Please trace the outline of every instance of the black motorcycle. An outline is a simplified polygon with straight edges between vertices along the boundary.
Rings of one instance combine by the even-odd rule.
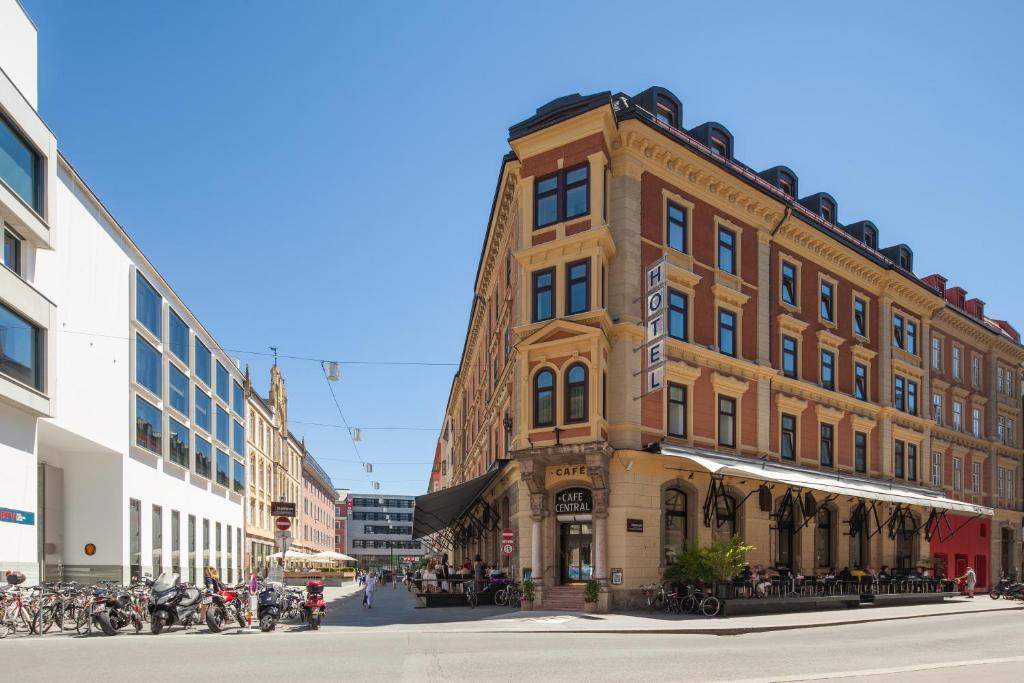
[[[202,619],[200,609],[204,600],[203,595],[199,589],[191,585],[180,583],[179,575],[175,573],[163,573],[153,584],[149,606],[152,633],[156,635],[176,623],[188,628]],[[212,602],[212,598],[207,597],[205,600]]]
[[[257,614],[260,630],[266,632],[275,630],[278,621],[282,616],[286,608],[285,601],[285,592],[281,584],[274,582],[265,582],[261,587],[258,596],[258,605]]]
[[[989,597],[994,600],[1002,597],[1006,599],[1020,599],[1024,598],[1024,584],[1017,582],[1011,581],[1002,577],[998,582],[989,592]]]
[[[142,616],[135,605],[131,593],[125,590],[115,590],[111,588],[97,587],[94,591],[93,601],[91,607],[91,617],[95,626],[108,636],[115,636],[128,625],[133,625],[137,634],[142,628]]]

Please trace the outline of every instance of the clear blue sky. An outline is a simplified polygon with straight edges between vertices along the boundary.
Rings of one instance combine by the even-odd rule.
[[[802,194],[826,190],[838,199],[840,222],[871,218],[880,228],[882,244],[906,242],[914,249],[918,275],[940,272],[988,303],[988,312],[1024,328],[1024,312],[1017,280],[1022,221],[1021,180],[1024,53],[1016,35],[1024,17],[1020,3],[860,3],[837,9],[826,3],[390,3],[23,0],[40,31],[40,107],[62,149],[223,346],[329,359],[458,362],[477,262],[508,128],[557,95],[611,90],[634,94],[655,83],[670,88],[683,100],[685,127],[716,119],[733,131],[737,157],[758,170],[783,163],[798,172]],[[454,367],[345,366],[337,391],[349,422],[361,426],[438,427]],[[317,363],[283,360],[293,425],[339,486],[368,487],[344,431],[294,423],[339,421]],[[419,493],[425,489],[436,431],[367,431],[360,448],[385,492]],[[267,391],[268,358],[238,354],[252,369],[261,392]]]

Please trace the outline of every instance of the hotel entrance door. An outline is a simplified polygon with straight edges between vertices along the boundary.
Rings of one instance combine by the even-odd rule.
[[[592,525],[588,522],[560,523],[560,571],[562,584],[581,582],[589,580],[593,577],[592,554]]]

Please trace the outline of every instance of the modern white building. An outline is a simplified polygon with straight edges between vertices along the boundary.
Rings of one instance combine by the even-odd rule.
[[[352,505],[348,507],[345,534],[346,548],[345,553],[357,559],[359,567],[366,569],[400,568],[416,561],[424,552],[422,542],[412,537],[415,502],[415,496],[349,493],[348,498]]]
[[[93,581],[106,578],[122,580],[145,572],[180,571],[182,578],[202,582],[202,566],[215,565],[228,580],[240,575],[244,557],[245,427],[246,400],[239,370],[57,149],[55,138],[36,112],[36,30],[17,0],[0,0],[0,210],[5,232],[4,268],[0,270],[0,479],[0,571],[18,569],[35,578]]]

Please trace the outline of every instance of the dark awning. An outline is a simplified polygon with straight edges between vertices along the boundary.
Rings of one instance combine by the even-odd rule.
[[[413,538],[421,538],[448,527],[473,506],[490,483],[498,476],[505,461],[498,460],[485,474],[456,486],[416,497],[414,515]]]

